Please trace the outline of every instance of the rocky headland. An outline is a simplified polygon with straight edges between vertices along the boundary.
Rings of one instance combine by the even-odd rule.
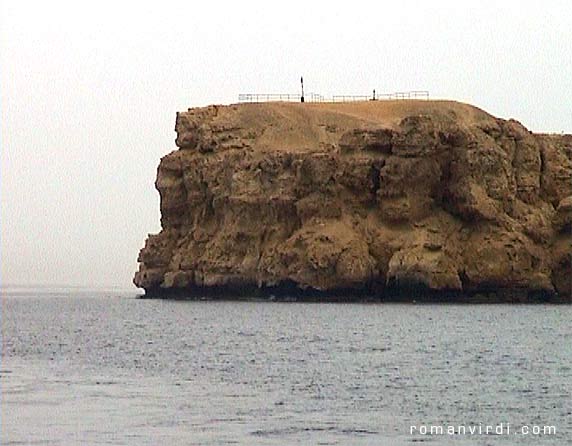
[[[448,101],[373,101],[350,103],[263,103],[197,108],[176,114],[177,149],[161,159],[155,182],[160,198],[162,232],[149,236],[138,258],[140,265],[133,282],[150,296],[178,296],[194,298],[205,296],[281,296],[331,300],[346,298],[455,300],[459,301],[518,302],[539,301],[572,302],[572,135],[533,134],[517,121],[498,119],[471,105]]]

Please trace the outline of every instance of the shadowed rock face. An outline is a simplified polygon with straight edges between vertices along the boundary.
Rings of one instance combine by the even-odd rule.
[[[404,290],[424,290],[428,292],[456,292],[463,296],[478,293],[498,293],[520,301],[532,296],[572,302],[572,135],[534,135],[516,121],[497,119],[476,108],[455,102],[404,101],[343,104],[296,104],[276,103],[205,107],[178,114],[176,124],[178,149],[161,159],[155,184],[161,196],[162,232],[149,236],[138,258],[140,265],[133,282],[153,296],[178,291],[192,295],[215,288],[237,292],[259,288],[273,293],[281,290],[337,292],[389,296]]]

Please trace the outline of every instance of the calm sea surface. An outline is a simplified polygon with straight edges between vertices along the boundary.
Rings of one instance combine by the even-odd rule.
[[[2,291],[2,355],[0,367],[1,416],[1,445],[298,445],[563,445],[572,443],[572,306],[514,305],[301,304],[297,303],[136,300],[135,294],[78,290],[6,290]],[[467,428],[467,435],[424,435],[418,431],[435,426]],[[497,427],[510,422],[510,435],[483,432],[487,425]],[[555,426],[556,435],[533,435],[534,427]],[[484,430],[481,435],[468,435],[469,428]],[[529,436],[520,427],[529,427]]]

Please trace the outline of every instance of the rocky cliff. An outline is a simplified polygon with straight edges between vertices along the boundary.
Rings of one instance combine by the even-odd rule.
[[[162,232],[149,236],[138,258],[140,267],[133,281],[149,295],[202,295],[206,293],[311,295],[323,299],[336,296],[367,295],[382,299],[405,295],[517,301],[532,300],[572,301],[571,265],[572,261],[572,136],[532,134],[517,121],[498,119],[470,105],[446,101],[375,101],[334,104],[265,103],[197,108],[176,114],[177,150],[161,158],[155,185],[161,196]]]

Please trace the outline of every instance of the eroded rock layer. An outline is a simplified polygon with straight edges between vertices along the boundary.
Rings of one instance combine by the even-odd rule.
[[[155,183],[161,198],[161,233],[149,236],[139,256],[140,267],[133,281],[150,295],[165,295],[176,292],[193,297],[209,290],[223,290],[238,294],[258,289],[268,293],[316,293],[324,298],[337,293],[384,297],[407,293],[467,296],[481,295],[504,300],[572,300],[572,135],[534,135],[516,121],[497,119],[473,106],[443,101],[374,101],[361,103],[329,104],[271,103],[205,107],[176,114],[177,150],[162,158]]]

